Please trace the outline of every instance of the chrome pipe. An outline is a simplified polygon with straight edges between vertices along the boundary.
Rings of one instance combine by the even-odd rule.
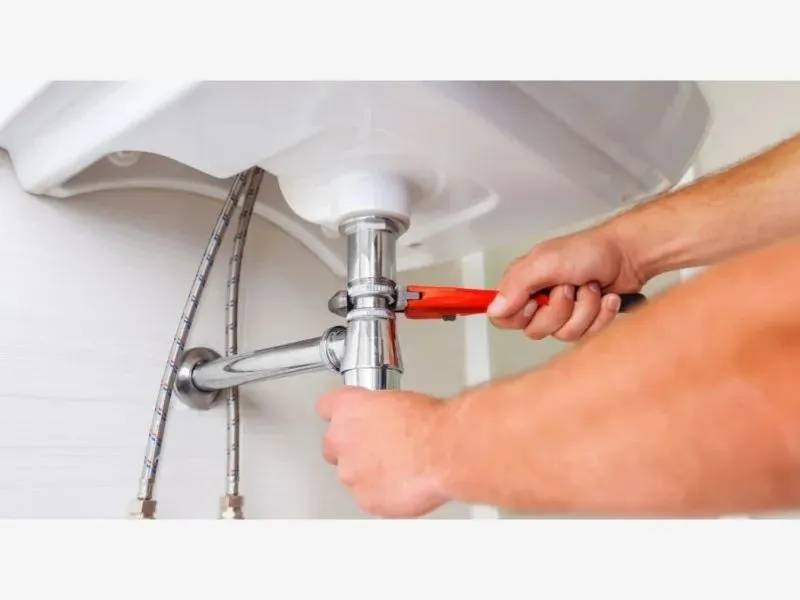
[[[335,351],[331,351],[337,343],[336,338],[331,341],[330,334],[274,347],[263,349],[233,357],[220,359],[196,366],[191,379],[199,389],[206,391],[220,390],[253,382],[280,378],[327,369],[336,371],[337,359],[331,360],[331,356],[336,356]],[[344,334],[338,340],[339,348],[344,344]],[[338,329],[331,333],[334,337],[339,333]]]
[[[195,348],[186,353],[180,366],[176,384],[176,392],[180,399],[193,408],[207,409],[212,406],[219,392],[234,386],[324,370],[339,372],[344,350],[346,331],[345,327],[337,326],[329,329],[320,336],[274,347],[262,349],[232,357],[222,357],[207,348]]]
[[[375,390],[399,389],[403,366],[396,329],[395,313],[393,309],[397,295],[396,284],[396,239],[405,232],[405,225],[394,219],[376,216],[354,218],[345,222],[340,227],[341,233],[347,237],[347,292],[351,309],[347,313],[347,332],[344,356],[341,369],[344,384]]]

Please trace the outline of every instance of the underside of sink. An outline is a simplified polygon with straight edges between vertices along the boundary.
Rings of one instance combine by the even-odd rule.
[[[696,83],[684,82],[61,82],[0,83],[0,146],[9,153],[21,186],[30,193],[63,198],[104,190],[123,189],[177,189],[223,200],[235,175],[256,164],[269,172],[255,211],[298,239],[338,275],[345,271],[345,245],[337,227],[344,218],[367,213],[390,214],[408,221],[408,230],[398,241],[398,271],[456,259],[475,251],[537,235],[603,214],[676,185],[694,160],[710,122],[709,108]]]

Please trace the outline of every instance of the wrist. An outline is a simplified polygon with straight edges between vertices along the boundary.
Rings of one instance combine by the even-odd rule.
[[[639,281],[643,285],[653,278],[669,270],[669,257],[675,253],[674,247],[677,240],[666,231],[667,223],[656,216],[656,222],[652,217],[650,207],[637,207],[637,209],[621,214],[601,226],[602,231],[611,238],[619,249],[628,268]]]
[[[459,501],[453,474],[455,467],[454,451],[458,434],[458,414],[461,403],[461,396],[443,401],[440,401],[432,425],[430,444],[429,471],[431,475],[432,485],[435,489],[437,494],[446,502]]]
[[[484,402],[486,388],[497,391],[498,384],[494,383],[467,390],[445,402],[441,408],[434,438],[433,470],[438,491],[446,501],[472,503],[492,503],[490,498],[485,497],[485,475],[488,465],[484,464],[493,454],[493,449],[502,437],[496,426],[498,402]]]
[[[719,228],[718,223],[726,221],[725,214],[708,217],[709,193],[705,186],[697,183],[665,194],[620,214],[605,224],[609,232],[618,241],[637,273],[641,275],[643,282],[661,274],[679,269],[704,265],[720,250],[713,251],[721,236],[729,233],[726,227]]]

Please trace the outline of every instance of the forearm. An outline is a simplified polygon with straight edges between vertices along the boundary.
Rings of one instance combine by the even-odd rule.
[[[711,264],[748,250],[800,233],[800,134],[762,154],[717,174],[709,176],[672,193],[639,206],[604,225],[627,244],[645,279],[680,268]]]
[[[800,240],[794,240],[735,259],[657,298],[653,303],[617,322],[603,333],[565,352],[544,368],[467,393],[447,406],[438,444],[443,486],[454,500],[492,504],[525,511],[571,512],[588,515],[695,515],[757,512],[800,506],[800,369],[800,288],[794,285],[800,260]]]

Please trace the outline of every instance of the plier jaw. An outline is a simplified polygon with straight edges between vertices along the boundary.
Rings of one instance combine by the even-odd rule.
[[[458,316],[464,316],[485,313],[489,305],[496,295],[498,291],[459,288],[410,285],[398,288],[395,300],[391,307],[395,313],[404,314],[407,319],[441,319],[447,321],[453,321]],[[329,311],[344,318],[352,307],[346,291],[342,290],[332,296],[328,302]]]

